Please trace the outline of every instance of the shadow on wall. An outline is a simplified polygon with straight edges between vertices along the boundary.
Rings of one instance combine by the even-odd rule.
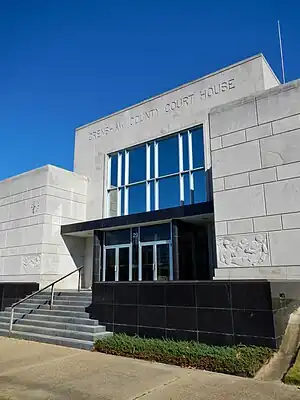
[[[91,287],[92,275],[93,248],[93,239],[91,238],[80,237],[70,236],[63,236],[63,239],[68,250],[71,261],[72,268],[70,268],[70,271],[66,271],[66,273],[71,271],[81,266],[85,266],[81,271],[81,287],[86,288]]]

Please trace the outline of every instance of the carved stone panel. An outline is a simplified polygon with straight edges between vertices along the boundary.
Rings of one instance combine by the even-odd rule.
[[[39,254],[28,254],[30,255],[26,255],[22,256],[22,272],[26,274],[37,274],[40,272],[41,262],[41,255]]]
[[[233,236],[229,236],[221,237],[217,239],[218,262],[218,266],[223,267],[235,267],[239,266],[244,267],[267,265],[269,264],[269,250],[266,235],[262,234],[253,234],[255,235]]]

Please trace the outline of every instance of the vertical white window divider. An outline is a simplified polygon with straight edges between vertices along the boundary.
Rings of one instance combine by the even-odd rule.
[[[111,156],[109,156],[108,159],[108,167],[107,184],[107,190],[109,190],[111,186]],[[106,208],[106,216],[108,217],[112,216],[110,214],[110,204],[111,198],[110,191],[108,191],[107,201]]]
[[[179,134],[178,137],[178,145],[179,163],[179,168],[180,176],[179,174],[180,193],[180,205],[183,205],[184,203],[184,177],[182,173],[183,171],[183,145],[182,134]]]
[[[155,182],[154,186],[155,198],[155,210],[158,210],[159,208],[159,183],[158,178],[159,172],[159,168],[158,151],[159,151],[158,147],[158,143],[156,140],[154,143],[154,168]]]
[[[150,175],[150,167],[151,163],[150,154],[151,156],[150,150],[151,152],[150,144],[146,144],[146,211],[150,211],[151,209],[151,190]]]
[[[121,214],[121,188],[120,188],[122,181],[122,154],[120,151],[118,154],[118,162],[117,181],[117,187],[118,185],[117,194],[117,216],[120,216]]]
[[[190,190],[191,204],[195,203],[194,202],[194,177],[192,172],[193,168],[193,157],[192,138],[192,132],[190,131],[188,131],[188,136],[189,162],[189,174]]]
[[[128,215],[128,210],[129,192],[128,184],[129,182],[129,152],[127,149],[125,152],[125,174],[124,185],[125,183],[124,192],[124,215]]]

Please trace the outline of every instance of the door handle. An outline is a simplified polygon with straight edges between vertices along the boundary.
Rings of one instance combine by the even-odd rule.
[[[154,272],[155,270],[155,264],[152,264],[152,268]]]
[[[114,271],[117,272],[117,265],[114,266]]]

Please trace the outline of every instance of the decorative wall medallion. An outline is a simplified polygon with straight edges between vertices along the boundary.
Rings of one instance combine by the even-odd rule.
[[[32,254],[30,255],[26,255],[22,257],[22,265],[25,271],[28,272],[36,271],[40,268],[41,260],[41,255],[37,254]]]
[[[231,237],[226,237],[217,239],[218,254],[219,262],[228,266],[232,265],[245,266],[254,266],[262,264],[267,258],[268,250],[266,242],[266,238],[260,234],[256,234],[253,240],[249,240],[246,238],[238,239]]]
[[[33,201],[33,203],[31,205],[32,214],[36,214],[38,211],[40,206],[38,201]]]

